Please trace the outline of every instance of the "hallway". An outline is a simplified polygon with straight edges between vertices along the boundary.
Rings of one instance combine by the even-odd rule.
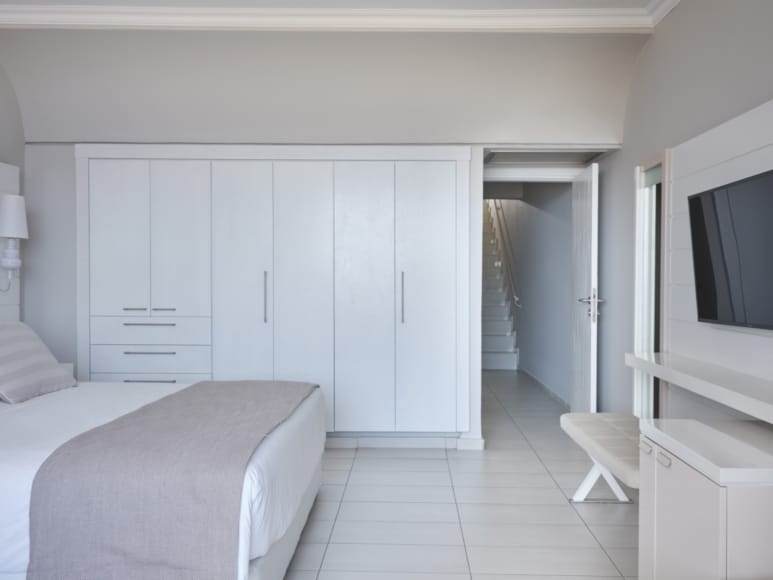
[[[324,483],[286,580],[580,580],[636,577],[637,505],[604,504],[572,505],[568,499],[591,465],[586,455],[561,431],[557,417],[567,409],[530,376],[513,371],[485,371],[483,407],[486,451],[463,451],[439,449],[333,449],[326,451],[323,478]],[[598,489],[593,493],[611,497],[610,490]]]

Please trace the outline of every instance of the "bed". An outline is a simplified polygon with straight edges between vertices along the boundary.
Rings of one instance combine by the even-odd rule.
[[[0,568],[0,580],[22,580],[26,578],[29,555],[30,498],[33,480],[39,468],[54,450],[74,437],[178,391],[187,386],[151,383],[79,383],[77,387],[42,395],[14,405],[0,403]],[[281,580],[292,556],[318,490],[321,478],[321,461],[325,436],[324,406],[320,389],[315,389],[290,416],[264,439],[249,460],[244,479],[239,519],[238,580]]]

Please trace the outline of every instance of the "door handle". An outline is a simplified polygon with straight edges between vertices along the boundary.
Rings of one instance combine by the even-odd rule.
[[[150,310],[157,312],[174,312],[178,309],[174,308],[157,308],[155,307]]]
[[[178,382],[173,379],[169,380],[169,379],[164,380],[142,379],[124,379],[122,383],[163,383],[174,384]]]
[[[123,307],[122,310],[126,312],[139,311],[147,311],[147,307]]]
[[[593,300],[589,297],[585,297],[587,298],[581,298],[577,300],[579,303],[590,304],[592,301]]]
[[[129,327],[176,327],[177,323],[138,323],[124,322],[122,326]]]
[[[653,447],[647,443],[643,442],[645,441],[640,441],[639,446],[640,450],[644,453],[647,454],[651,454],[653,450]]]
[[[669,457],[665,454],[661,452],[658,452],[656,457],[658,462],[665,467],[668,468],[671,466],[672,462],[670,457]]]
[[[126,355],[169,355],[169,356],[178,354],[174,351],[124,351],[123,354]]]

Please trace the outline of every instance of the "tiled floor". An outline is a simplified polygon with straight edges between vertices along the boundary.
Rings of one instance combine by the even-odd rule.
[[[543,387],[523,373],[500,371],[484,373],[484,421],[485,451],[462,451],[438,449],[383,449],[327,450],[325,458],[324,483],[285,580],[581,580],[635,577],[637,554],[637,505],[602,504],[572,505],[568,499],[589,468],[589,459],[560,429],[558,417],[566,409],[547,394]],[[611,497],[611,491],[599,488],[595,494]]]

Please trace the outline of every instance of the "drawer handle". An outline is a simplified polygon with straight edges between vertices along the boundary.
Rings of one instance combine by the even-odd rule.
[[[124,351],[123,354],[126,355],[175,355],[178,354],[174,351]]]
[[[142,323],[124,322],[122,326],[129,327],[176,327],[177,323]]]
[[[657,461],[662,465],[667,468],[671,466],[672,462],[670,458],[665,454],[661,452],[658,452],[657,457]]]
[[[174,312],[178,309],[174,308],[157,308],[155,307],[150,310],[157,312]]]
[[[126,307],[122,308],[122,310],[127,312],[134,311],[147,311],[147,308],[145,307]]]
[[[124,379],[122,383],[163,383],[174,384],[178,382],[173,379],[162,380],[140,379]]]
[[[639,446],[640,450],[644,453],[647,454],[651,454],[653,450],[652,446],[648,444],[643,441],[640,441]]]

